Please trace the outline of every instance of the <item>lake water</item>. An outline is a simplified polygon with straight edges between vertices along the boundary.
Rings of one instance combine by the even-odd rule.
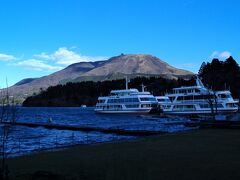
[[[110,128],[114,128],[130,130],[163,131],[170,133],[173,133],[195,129],[189,127],[185,127],[184,122],[188,121],[187,119],[173,118],[161,118],[157,116],[145,115],[144,116],[138,115],[114,115],[106,114],[106,115],[94,113],[93,108],[64,108],[52,108],[31,108],[19,107],[17,110],[16,120],[20,122],[32,122],[47,123],[51,119],[51,123],[58,124],[76,126]],[[106,134],[98,132],[86,132],[65,130],[47,129],[43,127],[33,128],[21,126],[10,126],[8,130],[8,134],[6,142],[6,152],[8,156],[17,156],[40,151],[49,150],[80,144],[87,144],[111,141],[116,141],[137,138],[133,136],[126,136],[111,134]],[[0,136],[3,136],[3,125],[1,125]]]

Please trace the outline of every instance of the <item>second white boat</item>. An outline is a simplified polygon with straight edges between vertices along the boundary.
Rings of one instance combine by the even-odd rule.
[[[158,100],[159,104],[163,110],[165,114],[185,115],[196,114],[210,114],[214,113],[219,114],[233,113],[238,111],[238,106],[239,100],[234,100],[231,95],[231,92],[227,90],[221,91],[213,91],[205,87],[199,78],[197,76],[196,81],[197,86],[190,86],[186,87],[174,88],[172,92],[164,95],[166,96],[160,96],[156,97]]]

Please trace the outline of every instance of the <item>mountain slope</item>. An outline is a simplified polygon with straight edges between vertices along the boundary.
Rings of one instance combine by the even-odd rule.
[[[101,66],[95,68],[79,76],[82,77],[89,77],[93,76],[102,77],[108,78],[117,75],[115,74],[130,75],[136,74],[155,75],[160,75],[164,76],[164,75],[169,78],[176,78],[179,76],[190,75],[193,73],[188,71],[175,68],[172,66],[161,60],[156,57],[150,55],[138,54],[130,54],[128,55],[122,55],[111,58],[107,61]]]
[[[118,79],[123,77],[128,74],[129,77],[140,76],[150,76],[148,75],[160,76],[172,79],[175,79],[181,76],[193,75],[191,72],[175,68],[172,66],[154,56],[141,54],[133,54],[123,55],[122,55],[110,58],[110,59],[105,61],[91,62],[82,62],[71,65],[64,69],[49,75],[40,78],[23,80],[13,86],[9,88],[10,93],[16,96],[28,96],[38,92],[42,89],[46,89],[47,87],[56,85],[61,83],[65,83],[70,81],[74,82],[85,81],[89,80],[98,81],[110,79]]]
[[[81,75],[82,76],[107,76],[110,74],[116,73],[131,74],[172,74],[181,75],[192,74],[191,72],[183,70],[178,69],[173,67],[159,59],[155,57],[150,55],[138,54],[131,54],[127,55],[122,55],[114,57],[110,59],[105,63],[101,66],[93,69]]]
[[[14,85],[14,86],[18,86],[29,83],[37,79],[38,78],[28,78],[24,79],[20,81],[15,84]]]
[[[10,94],[23,97],[24,96],[28,96],[33,94],[39,92],[40,89],[45,89],[50,86],[53,86],[58,84],[62,81],[70,81],[78,77],[82,74],[98,66],[104,62],[105,61],[100,61],[96,62],[82,62],[73,64],[69,66],[62,70],[56,72],[47,76],[43,76],[43,77],[30,80],[26,79],[22,80],[11,87],[9,89]],[[30,81],[27,84],[26,81]]]

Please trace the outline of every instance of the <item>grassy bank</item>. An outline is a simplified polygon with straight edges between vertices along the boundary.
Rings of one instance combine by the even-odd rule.
[[[143,138],[133,141],[79,146],[64,150],[55,152],[47,152],[34,155],[25,156],[7,160],[9,167],[11,177],[15,179],[45,179],[84,179],[88,180],[92,179],[137,180],[147,179],[148,180],[157,180],[162,179],[166,180],[185,179],[240,179],[240,130],[219,130],[200,130],[193,132],[181,134],[156,136]]]

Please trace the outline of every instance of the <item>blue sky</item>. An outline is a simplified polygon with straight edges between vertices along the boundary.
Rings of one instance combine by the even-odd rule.
[[[6,87],[6,76],[10,86],[23,78],[32,77],[38,77],[49,74],[67,66],[72,63],[82,61],[94,61],[125,53],[142,53],[154,55],[174,66],[197,72],[202,62],[211,60],[212,57],[218,57],[223,59],[231,55],[240,63],[240,48],[239,44],[240,40],[240,1],[236,0],[133,0],[123,0],[119,1],[109,0],[37,0],[32,1],[28,0],[1,0],[0,11],[0,87]]]

